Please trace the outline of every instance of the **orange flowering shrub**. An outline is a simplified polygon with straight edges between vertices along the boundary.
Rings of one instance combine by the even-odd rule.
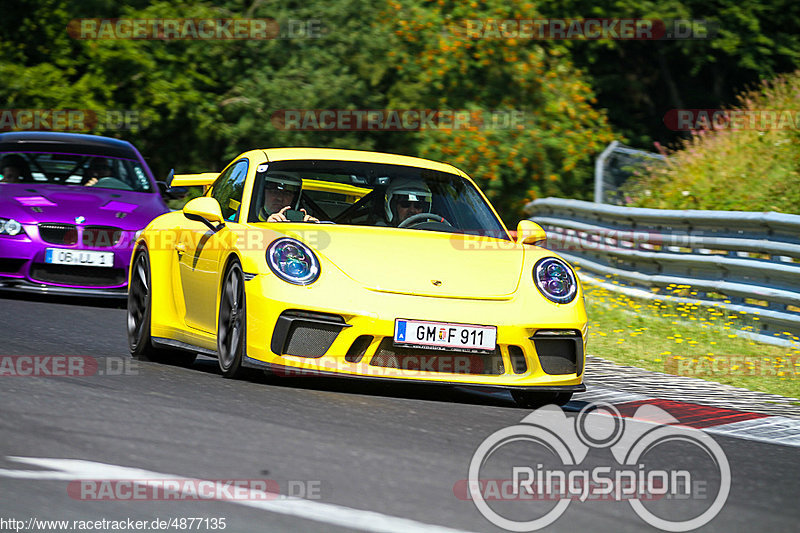
[[[508,224],[515,224],[527,202],[538,197],[553,196],[588,198],[592,193],[593,159],[613,138],[605,112],[597,108],[593,92],[584,75],[574,67],[558,41],[537,40],[502,30],[501,20],[539,18],[532,3],[518,0],[494,0],[468,3],[439,1],[390,0],[381,22],[392,27],[396,44],[391,55],[395,78],[390,94],[390,107],[396,109],[464,110],[470,113],[468,124],[455,124],[452,129],[431,128],[418,130],[415,143],[420,156],[449,162],[459,167],[476,179]]]

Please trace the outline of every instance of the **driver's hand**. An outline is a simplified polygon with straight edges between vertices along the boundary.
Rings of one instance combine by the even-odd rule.
[[[267,218],[267,222],[288,222],[287,216],[286,218],[285,212],[290,209],[290,206],[286,206],[278,212],[272,214]]]
[[[285,216],[285,212],[291,208],[290,206],[286,206],[276,213],[271,214],[267,219],[267,222],[289,222],[288,218]],[[320,220],[308,214],[305,209],[299,209],[304,215],[303,222],[311,222],[316,223]]]
[[[311,222],[318,223],[319,219],[308,214],[307,215],[307,211],[303,208],[299,210],[303,213],[304,213],[304,217],[303,222]]]
[[[96,184],[99,180],[97,179],[99,178],[93,177],[86,182],[84,186],[92,186]]]

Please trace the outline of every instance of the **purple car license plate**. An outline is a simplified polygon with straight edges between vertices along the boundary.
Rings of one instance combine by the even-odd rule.
[[[114,252],[105,252],[48,248],[46,248],[45,262],[49,264],[74,265],[83,266],[108,267],[113,267],[114,261]]]

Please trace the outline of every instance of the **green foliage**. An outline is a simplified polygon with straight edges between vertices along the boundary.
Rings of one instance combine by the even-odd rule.
[[[756,89],[742,94],[734,110],[755,112],[752,116],[761,118],[760,112],[779,111],[785,120],[782,128],[780,122],[764,129],[751,128],[748,122],[742,123],[745,127],[737,129],[734,122],[724,129],[695,131],[692,138],[683,143],[682,149],[673,152],[668,159],[668,165],[651,169],[647,176],[628,186],[627,194],[631,197],[630,205],[646,207],[682,209],[711,209],[800,213],[800,132],[797,121],[800,116],[800,71],[781,77]]]
[[[610,4],[587,0],[541,0],[536,4],[545,16],[557,18],[637,18],[669,21],[677,19],[698,21],[697,28],[706,27],[716,31],[705,38],[661,40],[608,40],[564,41],[574,62],[590,76],[601,106],[608,109],[610,121],[631,144],[647,148],[653,140],[668,145],[679,134],[664,127],[663,118],[668,109],[716,108],[732,103],[743,88],[794,70],[800,65],[800,3],[793,0],[734,1],[678,0],[616,0]]]
[[[383,134],[319,130],[293,131],[286,129],[279,118],[284,110],[384,109],[387,102],[385,94],[389,82],[385,78],[386,66],[384,62],[389,50],[384,28],[372,25],[380,8],[364,2],[346,0],[334,2],[313,2],[294,5],[255,4],[251,16],[263,18],[272,17],[285,29],[290,21],[308,21],[318,30],[318,38],[280,38],[265,42],[251,41],[245,43],[242,52],[247,58],[247,66],[241,75],[231,77],[227,93],[220,103],[224,117],[223,126],[228,143],[224,154],[228,160],[242,151],[258,147],[293,146],[315,146],[371,150],[377,147]]]
[[[588,353],[618,363],[666,373],[675,373],[764,392],[796,398],[800,397],[800,385],[798,381],[800,348],[798,338],[787,333],[780,338],[793,344],[787,347],[759,343],[747,338],[748,333],[759,329],[757,316],[727,312],[723,308],[712,307],[707,309],[691,304],[683,304],[668,300],[641,300],[608,290],[590,283],[583,284],[589,318],[587,349]],[[729,365],[732,357],[749,362]]]
[[[97,133],[121,137],[136,143],[159,177],[174,167],[180,172],[219,170],[238,153],[255,147],[316,146],[382,150],[452,162],[477,179],[508,223],[515,223],[525,202],[538,196],[553,195],[586,198],[589,194],[593,158],[613,136],[607,118],[636,143],[661,136],[663,113],[675,102],[713,108],[731,88],[794,65],[798,59],[797,5],[787,2],[706,4],[698,0],[668,0],[664,3],[621,0],[607,7],[580,0],[527,2],[523,0],[490,0],[466,3],[441,0],[335,0],[303,2],[148,0],[19,0],[4,7],[0,36],[0,96],[5,108],[84,109],[102,114],[106,110],[132,110],[140,120],[129,130],[93,129]],[[720,22],[720,37],[707,41],[631,42],[574,42],[470,38],[457,29],[462,19],[638,16],[658,18],[705,18]],[[266,40],[85,40],[69,37],[69,22],[81,18],[273,18],[285,29],[290,21],[316,21],[320,38],[291,37]],[[389,109],[470,110],[478,120],[470,129],[425,129],[418,131],[289,131],[275,116],[292,109]],[[502,129],[485,121],[492,111],[521,113],[523,122]]]
[[[391,93],[391,108],[470,110],[476,118],[474,128],[420,130],[416,137],[420,156],[446,161],[462,167],[476,180],[502,214],[507,224],[515,225],[525,203],[542,195],[586,197],[591,188],[592,158],[613,138],[604,113],[593,107],[594,97],[589,83],[574,67],[559,45],[528,40],[471,38],[464,30],[462,21],[480,19],[512,19],[535,15],[525,1],[492,0],[478,4],[438,2],[439,9],[431,8],[429,3],[391,1],[384,19],[393,21],[396,43],[391,54],[397,79]],[[501,120],[513,112],[522,119],[492,124],[492,111]]]

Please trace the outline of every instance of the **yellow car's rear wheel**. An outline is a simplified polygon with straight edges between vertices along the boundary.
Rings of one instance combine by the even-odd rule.
[[[217,339],[218,349],[218,363],[223,376],[233,378],[241,377],[245,372],[242,362],[246,344],[246,308],[243,271],[238,261],[234,260],[228,266],[224,279],[221,292]]]
[[[128,292],[127,319],[127,328],[130,353],[134,359],[187,366],[194,362],[196,355],[190,352],[158,348],[153,345],[151,334],[151,323],[152,297],[150,264],[148,252],[145,248],[140,248],[136,253],[132,268],[131,279]]]

